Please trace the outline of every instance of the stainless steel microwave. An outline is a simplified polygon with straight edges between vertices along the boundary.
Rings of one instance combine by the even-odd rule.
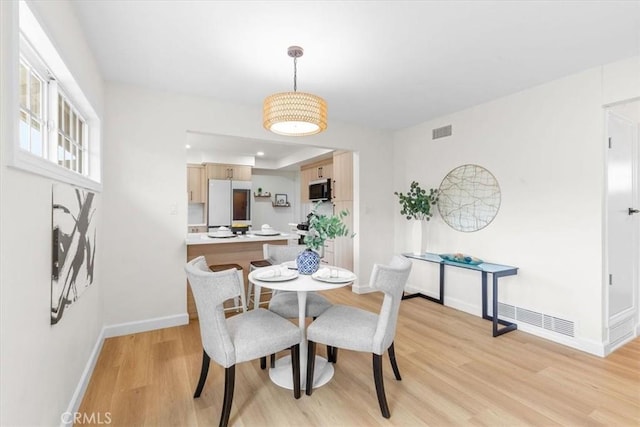
[[[323,179],[309,182],[309,201],[316,201],[331,200],[331,179]]]

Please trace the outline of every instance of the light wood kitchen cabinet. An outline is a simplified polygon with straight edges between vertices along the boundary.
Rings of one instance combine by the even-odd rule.
[[[331,265],[329,266],[335,265],[334,246],[334,240],[326,240],[324,246],[323,256],[321,259],[321,264],[326,265]]]
[[[206,187],[205,168],[200,165],[187,165],[188,203],[205,203],[206,199]]]
[[[343,210],[349,211],[349,215],[343,220],[352,234],[354,232],[353,227],[353,153],[349,151],[339,151],[334,153],[333,160],[333,184],[332,191],[335,213],[339,212]],[[353,270],[353,239],[350,237],[337,237],[334,243],[334,261],[337,266],[351,270]]]
[[[313,169],[315,172],[315,176],[312,180],[325,179],[331,179],[333,174],[333,165],[330,163],[328,163],[317,167]]]
[[[309,183],[312,179],[313,173],[313,169],[302,169],[300,173],[301,189],[301,194],[300,198],[302,203],[310,203],[309,196]]]
[[[221,164],[208,163],[206,166],[206,174],[208,179],[226,179],[238,181],[251,181],[252,175],[250,166],[237,165]]]
[[[354,233],[353,226],[353,201],[342,201],[338,202],[334,202],[334,211],[337,213],[343,210],[347,210],[350,214],[342,220],[350,231],[349,236],[343,237],[335,237],[333,244],[333,252],[334,262],[336,266],[353,271],[353,240],[350,236]]]
[[[342,151],[340,152],[334,152],[333,161],[333,179],[332,194],[334,202],[341,201],[353,201],[353,153],[349,151]]]

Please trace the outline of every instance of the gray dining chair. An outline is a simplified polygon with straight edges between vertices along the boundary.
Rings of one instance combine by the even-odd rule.
[[[241,294],[242,283],[235,269],[218,272],[211,272],[204,257],[200,256],[186,264],[185,269],[197,307],[203,350],[202,366],[199,380],[193,398],[199,398],[206,381],[211,359],[225,368],[225,381],[224,396],[219,426],[226,427],[229,421],[235,383],[235,364],[259,358],[266,361],[266,356],[288,348],[291,350],[292,370],[295,399],[301,398],[299,347],[302,337],[299,328],[285,319],[265,309],[259,308],[225,318],[223,303]]]
[[[388,265],[374,264],[370,281],[371,288],[383,292],[384,297],[380,311],[376,314],[359,308],[340,305],[334,305],[321,314],[307,329],[308,351],[306,394],[311,396],[313,389],[313,381],[316,344],[321,343],[333,347],[333,361],[337,360],[337,348],[363,352],[371,352],[373,357],[373,374],[379,404],[383,417],[389,418],[390,414],[385,393],[382,372],[382,356],[387,350],[395,377],[399,382],[401,378],[395,357],[394,340],[399,310],[402,294],[410,272],[412,264],[407,258],[395,255]]]

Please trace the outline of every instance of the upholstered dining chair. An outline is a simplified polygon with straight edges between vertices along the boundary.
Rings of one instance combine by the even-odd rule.
[[[390,414],[384,389],[382,370],[382,356],[387,350],[396,380],[402,380],[395,357],[394,340],[401,298],[412,264],[407,258],[395,255],[388,265],[374,264],[370,281],[371,288],[385,293],[380,312],[376,314],[359,308],[340,305],[334,305],[321,314],[307,329],[308,351],[306,394],[311,396],[313,389],[313,380],[316,342],[333,347],[333,361],[336,361],[338,348],[364,352],[371,352],[373,357],[373,374],[379,404],[383,417],[389,418]]]
[[[291,352],[294,395],[296,399],[300,398],[300,375],[299,344],[302,338],[300,330],[295,325],[283,318],[265,309],[259,308],[225,318],[223,307],[224,302],[241,294],[241,282],[235,269],[211,273],[203,255],[186,264],[185,269],[196,304],[199,320],[203,351],[203,356],[200,376],[193,398],[199,398],[206,381],[211,359],[225,368],[225,381],[224,396],[219,426],[223,427],[227,426],[230,416],[235,383],[235,365],[242,362],[265,357],[279,351],[289,348]]]

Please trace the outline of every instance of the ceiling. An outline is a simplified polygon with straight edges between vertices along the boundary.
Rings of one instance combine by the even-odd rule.
[[[186,132],[187,163],[220,163],[249,165],[259,169],[298,171],[301,165],[306,163],[332,157],[333,150],[317,147],[292,143],[274,143],[256,139],[242,138],[235,136],[216,135],[197,132]]]
[[[330,125],[333,120],[389,131],[401,129],[592,67],[640,54],[640,1],[188,1],[91,1],[71,0],[105,80],[130,83],[156,89],[211,97],[223,101],[261,108],[263,99],[270,93],[293,90],[293,63],[286,53],[289,45],[301,45],[306,51],[298,61],[298,90],[315,93],[327,99]]]

